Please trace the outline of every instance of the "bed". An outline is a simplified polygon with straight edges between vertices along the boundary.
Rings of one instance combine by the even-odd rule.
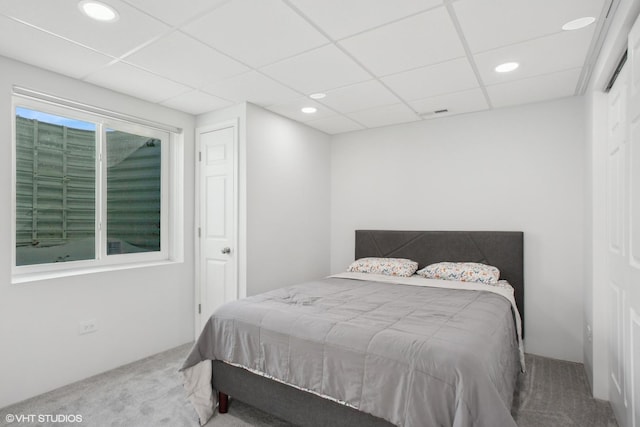
[[[412,426],[435,425],[468,426],[516,426],[509,412],[518,374],[523,368],[520,318],[524,318],[523,233],[486,231],[414,231],[358,230],[355,237],[355,259],[370,257],[407,258],[418,262],[419,268],[441,261],[482,263],[495,266],[513,288],[511,299],[493,292],[478,292],[481,286],[461,289],[449,284],[416,284],[413,277],[404,279],[373,276],[339,275],[262,294],[225,305],[214,313],[182,367],[186,391],[204,425],[217,405],[221,413],[226,412],[230,396],[298,425],[327,426]]]

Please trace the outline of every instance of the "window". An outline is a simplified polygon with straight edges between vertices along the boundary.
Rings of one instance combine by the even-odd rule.
[[[19,274],[168,259],[168,205],[169,147],[173,136],[171,132],[116,118],[108,118],[88,111],[15,97],[15,176],[15,232],[14,273]]]

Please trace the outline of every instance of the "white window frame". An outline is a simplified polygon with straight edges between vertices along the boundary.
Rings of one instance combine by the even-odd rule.
[[[122,120],[123,114],[112,117],[59,104],[49,101],[14,95],[11,109],[12,119],[12,256],[12,283],[19,283],[43,278],[82,274],[90,272],[133,267],[171,261],[171,216],[175,209],[170,200],[171,186],[171,159],[178,134],[169,130],[169,127],[163,128],[149,126],[148,122],[138,123],[133,117],[131,121]],[[73,119],[96,123],[95,196],[95,259],[16,266],[17,171],[16,109],[20,107]],[[160,251],[124,254],[107,255],[107,182],[106,129],[113,129],[159,139],[161,140],[161,206]]]
[[[169,147],[171,139],[170,133],[152,129],[139,125],[112,120],[101,123],[100,165],[100,178],[101,186],[97,186],[102,191],[99,195],[100,215],[101,220],[98,226],[100,235],[100,248],[96,247],[96,257],[102,260],[107,265],[131,262],[145,262],[163,260],[167,260],[169,254],[167,241],[169,234],[168,220],[169,212]],[[106,134],[107,129],[119,130],[161,140],[161,210],[160,251],[126,254],[107,255],[107,228],[106,224],[107,218],[107,187]]]

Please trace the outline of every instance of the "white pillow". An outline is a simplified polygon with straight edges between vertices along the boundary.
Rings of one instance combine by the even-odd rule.
[[[488,284],[497,284],[499,279],[500,273],[498,268],[486,264],[466,262],[461,263],[449,262],[439,262],[441,263],[430,264],[415,273],[426,278],[472,282],[478,282]]]
[[[410,277],[415,273],[418,268],[418,263],[409,259],[397,258],[381,258],[370,257],[358,259],[348,267],[347,272],[354,272],[380,274],[394,276]]]

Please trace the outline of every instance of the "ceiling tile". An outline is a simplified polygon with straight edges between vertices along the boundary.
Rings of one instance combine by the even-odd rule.
[[[266,108],[276,113],[298,121],[305,122],[335,115],[336,113],[323,105],[306,97],[301,97],[294,100],[284,103],[268,107]],[[306,114],[300,110],[304,107],[313,107],[317,108],[317,112],[312,114]]]
[[[453,115],[477,111],[488,110],[489,106],[483,93],[479,87],[471,90],[453,93],[409,102],[410,106],[420,113],[422,118],[427,119],[433,119]],[[445,110],[449,110],[447,112],[435,113],[435,111]]]
[[[395,105],[379,107],[375,108],[347,114],[348,117],[370,128],[403,123],[420,120],[420,117],[415,114],[410,108],[403,104],[395,104]]]
[[[201,42],[179,32],[173,32],[127,57],[125,61],[149,70],[178,82],[198,88],[206,84],[248,71],[248,67],[218,52]]]
[[[300,93],[290,89],[263,75],[255,71],[249,71],[249,72],[205,86],[203,90],[214,95],[237,102],[242,102],[247,101],[262,106],[267,106],[281,103],[295,99],[300,97]]]
[[[385,105],[397,104],[401,101],[382,84],[374,79],[369,81],[348,86],[333,90],[327,92],[327,97],[318,101],[342,113],[347,113]]]
[[[388,87],[405,100],[412,100],[425,98],[442,94],[461,91],[479,86],[477,79],[466,57],[431,66],[417,69],[389,76],[381,79]]]
[[[148,13],[170,25],[175,26],[183,23],[191,18],[202,15],[203,13],[211,10],[227,2],[229,0],[191,0],[169,1],[147,0],[124,0],[128,3]]]
[[[598,24],[573,32],[562,32],[561,24],[586,14],[600,19],[610,0],[185,0],[176,3],[166,0],[106,0],[118,10],[121,18],[113,24],[96,23],[80,13],[77,0],[0,0],[0,55],[8,57],[195,115],[247,101],[331,133],[419,120],[419,114],[447,108],[449,112],[425,117],[432,118],[573,95]],[[496,64],[516,60],[522,65],[514,73],[495,74]],[[300,113],[301,106],[316,105],[318,113],[310,115]],[[304,95],[323,91],[329,96],[316,102]],[[473,58],[466,58],[463,40],[473,52]]]
[[[80,78],[94,71],[103,67],[113,60],[112,58],[36,29],[2,16],[0,16],[0,55],[8,57],[46,69],[76,78]],[[14,43],[17,39],[21,43]],[[64,56],[64,61],[59,60]]]
[[[586,16],[600,17],[605,0],[537,0],[533,1],[495,0],[461,0],[453,3],[455,12],[471,51],[475,53],[503,46],[562,31],[561,26],[571,20]]]
[[[327,39],[294,11],[278,0],[234,0],[182,28],[184,31],[227,54],[254,67],[260,67],[327,43]]]
[[[131,65],[119,62],[93,73],[86,78],[87,81],[125,94],[153,102],[159,102],[176,96],[190,90],[190,88],[137,68]]]
[[[593,35],[594,26],[589,29],[557,33],[552,35],[504,47],[474,55],[475,61],[484,84],[489,85],[526,78],[582,66],[585,60]],[[495,72],[495,66],[506,62],[518,62],[521,66],[512,72],[504,73]]]
[[[445,8],[441,7],[346,39],[339,43],[348,51],[362,64],[377,76],[382,76],[399,72],[464,56],[465,52],[450,18]]]
[[[322,92],[332,89],[371,79],[371,76],[356,63],[334,45],[329,45],[316,49],[268,66],[261,69],[265,74],[286,85],[306,94],[317,92]]]
[[[290,0],[289,2],[297,8],[306,16],[319,26],[334,39],[340,39],[363,31],[416,13],[442,4],[442,0],[405,0],[401,1],[393,0],[351,0],[347,1],[341,0]]]
[[[492,103],[494,107],[501,107],[536,102],[575,95],[574,94],[581,70],[577,68],[556,73],[490,86],[486,88]]]
[[[335,134],[347,132],[364,129],[364,127],[350,119],[341,115],[333,116],[309,121],[304,124],[313,127],[329,134]]]
[[[109,4],[117,10],[120,16],[118,20],[110,24],[97,22],[85,16],[79,9],[77,0],[61,0],[51,1],[29,0],[11,0],[10,5],[6,8],[5,14],[16,18],[43,29],[110,55],[120,56],[140,45],[151,40],[170,28],[166,25],[119,0],[110,0]]]
[[[163,105],[195,115],[210,112],[218,109],[227,107],[234,104],[230,102],[200,91],[195,90],[177,96],[162,102]]]

